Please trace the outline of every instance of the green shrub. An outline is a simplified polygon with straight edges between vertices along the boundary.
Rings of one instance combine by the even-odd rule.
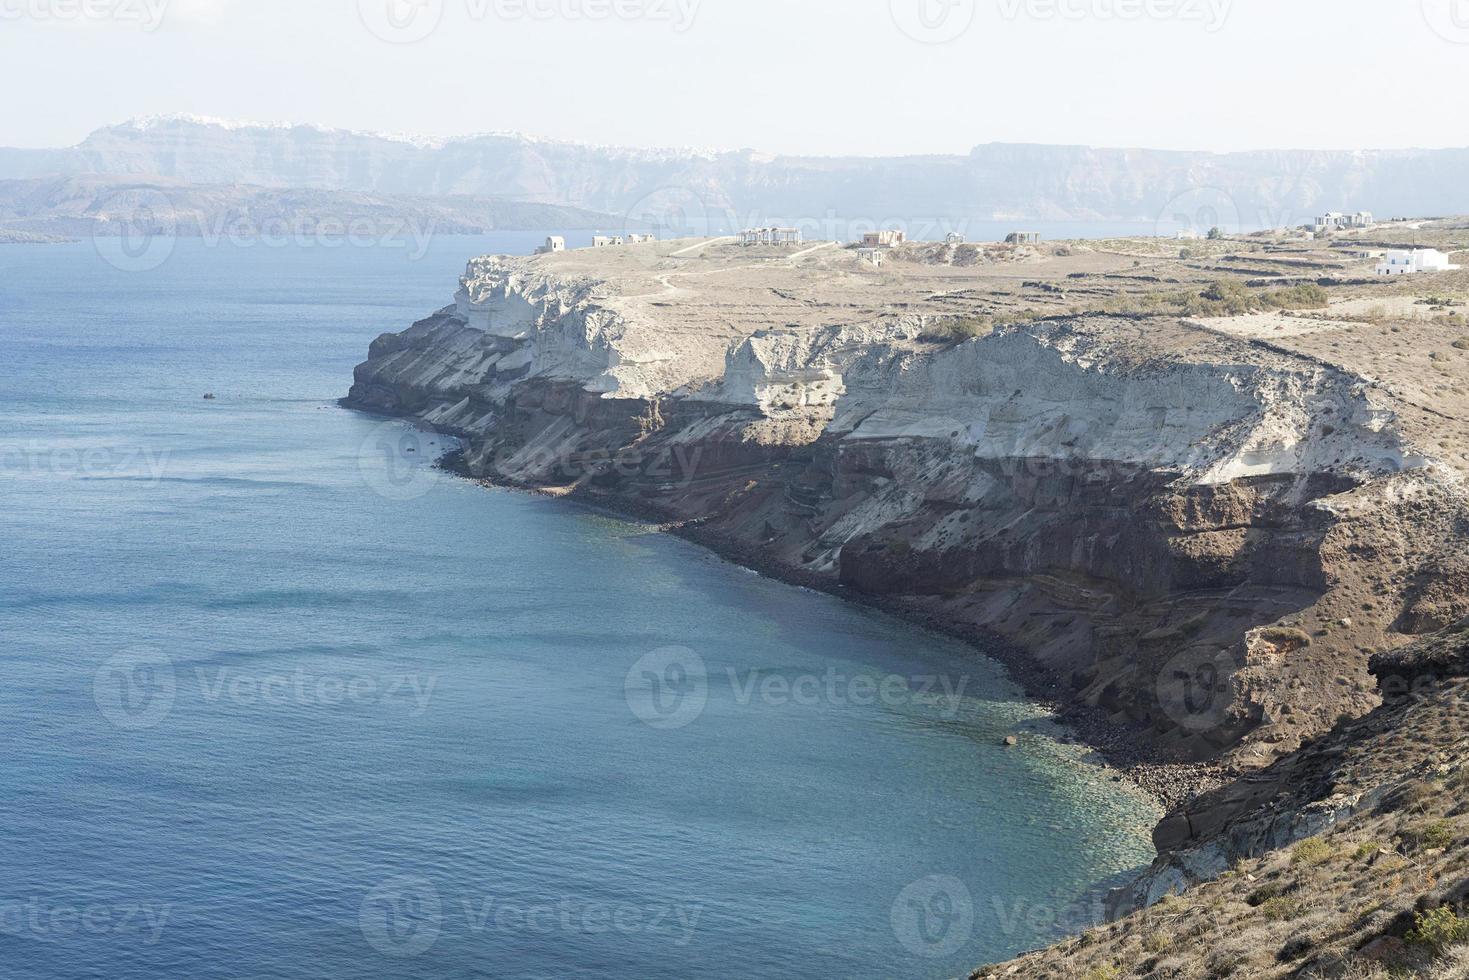
[[[1439,952],[1450,946],[1469,941],[1469,920],[1462,919],[1447,905],[1430,911],[1419,913],[1415,916],[1415,927],[1406,934],[1406,941],[1411,944],[1427,947]]]
[[[1259,638],[1277,646],[1288,646],[1298,648],[1309,647],[1312,643],[1311,635],[1296,627],[1271,626],[1261,629],[1257,634]]]
[[[1447,849],[1454,841],[1455,835],[1453,826],[1446,821],[1437,821],[1413,832],[1418,850]]]
[[[1252,907],[1258,907],[1282,894],[1282,886],[1277,883],[1271,883],[1251,891],[1246,898],[1246,903]]]
[[[1367,841],[1358,845],[1353,854],[1354,860],[1362,860],[1382,850],[1385,845],[1377,841]]]
[[[1323,309],[1329,305],[1329,293],[1322,287],[1313,283],[1307,283],[1268,292],[1260,298],[1267,306],[1282,310]]]
[[[1024,324],[1040,318],[1047,314],[1032,309],[1026,309],[1010,315],[980,315],[958,316],[938,320],[925,329],[924,339],[942,341],[962,341],[989,335],[998,326]]]
[[[1213,283],[1201,293],[1201,298],[1211,303],[1220,304],[1232,312],[1245,313],[1252,311],[1255,304],[1255,295],[1245,286],[1236,280],[1220,280]]]
[[[1293,866],[1317,866],[1327,863],[1335,855],[1335,848],[1323,838],[1315,837],[1300,842],[1292,849],[1291,862]]]
[[[1286,896],[1278,896],[1264,901],[1259,907],[1259,911],[1267,920],[1275,922],[1292,920],[1305,913],[1302,904]]]
[[[967,317],[957,319],[951,322],[948,332],[950,336],[968,339],[987,334],[993,330],[994,322],[992,318],[986,317]]]

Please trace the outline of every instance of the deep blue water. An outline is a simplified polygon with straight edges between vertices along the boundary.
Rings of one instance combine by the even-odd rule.
[[[0,248],[0,978],[547,977],[946,977],[1046,940],[1061,910],[1101,879],[1146,862],[1153,809],[1041,733],[1046,723],[992,664],[965,648],[858,608],[753,575],[678,540],[554,501],[469,486],[426,468],[440,440],[336,407],[369,341],[446,303],[467,256],[490,250],[526,251],[541,235],[437,239],[421,258],[401,248],[250,248],[182,240],[158,269],[130,272],[103,261],[91,244]],[[997,744],[1018,729],[1018,749]]]

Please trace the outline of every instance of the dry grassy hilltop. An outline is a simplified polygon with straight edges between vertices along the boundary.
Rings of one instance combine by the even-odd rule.
[[[1155,833],[1159,862],[1114,904],[1119,915],[1227,874],[1262,876],[1281,851],[1351,820],[1381,800],[1297,783],[1302,758],[1328,737],[1378,752],[1360,726],[1395,718],[1368,663],[1469,616],[1469,384],[1469,271],[1377,278],[1374,252],[1406,246],[1469,249],[1469,221],[1396,222],[1315,242],[1280,234],[1205,240],[1127,239],[1030,245],[907,243],[885,250],[880,267],[840,243],[746,247],[725,239],[665,242],[471,261],[453,304],[402,332],[377,338],[346,403],[413,419],[466,439],[460,467],[483,479],[579,496],[661,521],[728,555],[786,578],[869,601],[978,642],[1008,663],[1033,694],[1056,701],[1083,734],[1174,808]],[[1182,922],[1170,957],[1136,933],[1114,933],[1004,969],[1027,976],[1255,976],[1205,971]],[[1391,936],[1422,961],[1399,919],[1330,935],[1347,965],[1349,938]],[[1419,852],[1385,838],[1413,828],[1388,821],[1363,827],[1406,862]],[[1280,970],[1326,966],[1296,949]]]

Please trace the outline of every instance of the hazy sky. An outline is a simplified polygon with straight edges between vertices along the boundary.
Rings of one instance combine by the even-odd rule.
[[[774,152],[887,154],[966,151],[978,142],[1003,141],[1214,149],[1278,147],[1341,148],[1469,145],[1469,0],[0,0],[0,146],[73,145],[96,127],[140,115],[175,112],[445,135],[502,129],[603,143],[755,148]]]

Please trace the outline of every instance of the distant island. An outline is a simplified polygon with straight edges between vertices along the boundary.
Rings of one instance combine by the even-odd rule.
[[[52,234],[11,230],[0,228],[0,244],[63,244],[78,241],[74,238]]]
[[[87,175],[0,181],[0,242],[35,243],[141,234],[230,239],[296,235],[422,238],[432,235],[481,234],[492,231],[557,229],[586,230],[624,227],[623,218],[579,208],[472,195],[432,196],[270,188],[238,184],[198,184],[167,177]]]

